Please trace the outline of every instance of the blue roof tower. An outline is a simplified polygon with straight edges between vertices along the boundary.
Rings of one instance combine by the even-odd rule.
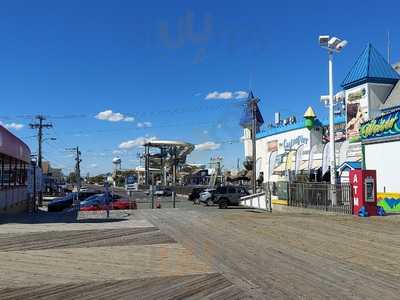
[[[369,43],[367,46],[358,58],[352,68],[346,76],[341,85],[345,90],[368,82],[371,83],[379,83],[396,84],[399,79],[400,81],[400,76],[379,52]]]
[[[242,115],[240,119],[240,126],[244,128],[251,128],[252,124],[253,117],[252,116],[252,101],[257,101],[258,98],[254,97],[254,96],[251,90],[248,95],[248,97],[246,101],[244,111],[243,109]],[[258,106],[256,103],[256,111],[257,129],[257,133],[259,130],[261,125],[264,124],[264,121]]]

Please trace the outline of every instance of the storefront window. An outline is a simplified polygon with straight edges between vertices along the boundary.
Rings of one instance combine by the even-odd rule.
[[[3,189],[4,187],[4,156],[0,154],[0,189]]]
[[[11,177],[12,177],[11,173],[12,166],[11,168],[12,159],[9,157],[5,157],[4,162],[4,186],[8,188],[11,186]]]
[[[28,165],[23,161],[7,156],[3,154],[0,154],[0,189],[4,189],[11,188],[17,186],[26,186],[28,178]]]

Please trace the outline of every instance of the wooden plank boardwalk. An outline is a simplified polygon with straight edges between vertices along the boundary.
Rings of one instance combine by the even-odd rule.
[[[362,219],[350,216],[321,215],[309,213],[259,212],[247,209],[220,210],[212,207],[193,206],[179,209],[142,210],[123,212],[110,222],[104,219],[104,215],[83,214],[78,221],[58,219],[57,215],[41,215],[30,220],[22,219],[0,224],[0,299],[201,299],[399,299],[400,281],[400,216]]]
[[[308,214],[284,213],[259,213],[244,209],[218,210],[204,209],[181,211],[177,210],[151,211],[142,210],[137,212],[174,239],[192,251],[197,257],[223,274],[238,287],[246,291],[257,299],[400,299],[400,216],[379,217],[364,219],[351,216],[332,216]]]
[[[82,300],[97,299],[140,299],[144,300],[161,299],[218,299],[223,300],[240,299],[244,299],[245,295],[222,275],[218,274],[205,274],[201,275],[195,275],[136,279],[115,281],[85,282],[78,284],[46,285],[0,290],[0,299],[5,300],[36,299],[69,299],[73,300],[78,299]]]
[[[0,299],[150,299],[248,299],[248,295],[211,267],[194,256],[192,252],[143,218],[136,216],[129,217],[129,213],[123,212],[124,218],[118,218],[107,221],[104,217],[88,214],[76,222],[62,216],[58,220],[54,215],[49,217],[45,215],[33,219],[31,224],[25,220],[16,219],[11,223],[0,224]]]

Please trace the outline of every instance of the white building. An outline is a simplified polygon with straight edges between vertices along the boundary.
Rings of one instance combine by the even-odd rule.
[[[282,175],[287,170],[295,171],[296,170],[308,170],[309,153],[314,146],[319,145],[322,150],[322,127],[319,125],[310,130],[304,127],[303,122],[280,127],[268,129],[257,134],[256,145],[256,163],[257,177],[261,171],[264,175],[264,181],[269,181],[283,176],[275,176],[278,174]],[[245,157],[251,157],[252,153],[252,146],[249,129],[244,129],[244,135],[243,139],[245,152]],[[322,157],[314,157],[314,159],[320,161]],[[318,153],[321,155],[321,151]]]

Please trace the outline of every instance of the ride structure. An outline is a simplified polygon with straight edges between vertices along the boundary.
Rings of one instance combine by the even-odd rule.
[[[151,168],[158,169],[162,175],[162,181],[164,186],[168,185],[168,174],[171,178],[170,183],[175,186],[177,179],[177,169],[184,164],[188,155],[195,149],[194,145],[186,142],[180,141],[158,140],[147,141],[144,145],[145,149],[145,185],[155,184],[150,172]],[[156,152],[150,153],[150,149],[156,149]]]

